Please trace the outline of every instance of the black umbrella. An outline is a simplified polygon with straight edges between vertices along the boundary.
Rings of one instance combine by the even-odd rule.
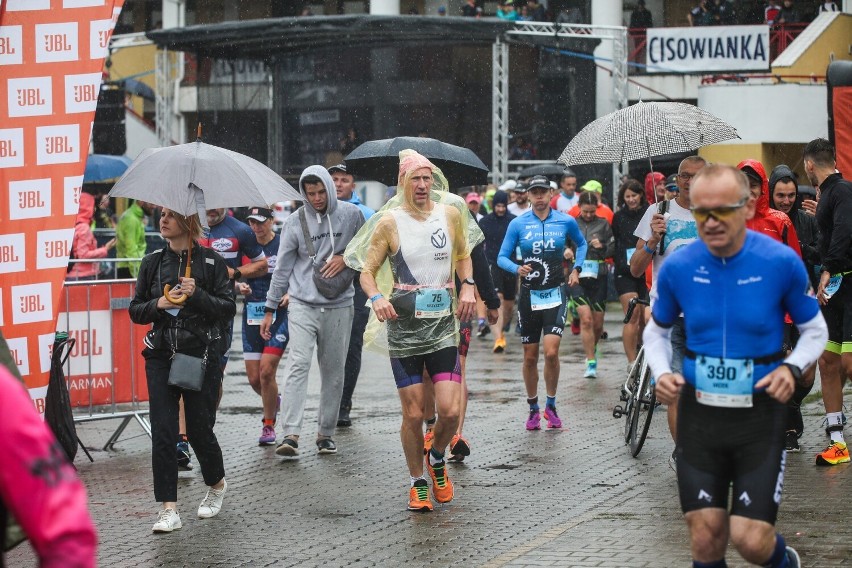
[[[347,172],[363,178],[378,181],[387,185],[393,185],[397,183],[399,167],[399,152],[406,149],[414,150],[427,158],[442,170],[452,188],[487,183],[488,167],[469,149],[449,144],[432,138],[416,137],[398,137],[391,139],[376,140],[364,142],[347,155],[345,160]]]
[[[521,179],[538,176],[544,176],[548,178],[555,178],[554,181],[557,181],[563,174],[572,171],[561,164],[541,164],[524,168],[516,174],[517,179]]]

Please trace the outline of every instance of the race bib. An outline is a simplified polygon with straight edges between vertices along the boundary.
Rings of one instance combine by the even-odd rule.
[[[734,359],[698,356],[696,360],[696,398],[698,402],[709,406],[735,408],[751,408],[753,395],[753,364],[751,359]]]
[[[840,287],[842,282],[843,276],[842,274],[838,274],[831,277],[828,283],[825,288],[824,293],[826,299],[830,298],[838,291]]]
[[[246,321],[248,325],[260,325],[265,315],[265,302],[247,302],[245,306],[246,314]]]
[[[579,275],[580,278],[597,278],[599,270],[599,261],[587,260],[582,263],[581,267],[581,271]]]
[[[556,287],[546,290],[530,290],[531,300],[531,309],[534,311],[544,310],[559,306],[562,304],[562,300],[561,287]]]
[[[170,308],[165,310],[164,311],[177,318],[181,308]]]
[[[451,315],[452,300],[448,289],[423,288],[416,291],[415,310],[415,318],[422,319],[439,318]]]
[[[632,248],[626,249],[626,260],[628,265],[630,264],[631,260],[632,257],[636,250],[635,246],[634,248]]]

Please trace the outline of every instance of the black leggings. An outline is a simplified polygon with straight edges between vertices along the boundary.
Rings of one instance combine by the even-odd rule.
[[[221,367],[215,363],[216,358],[212,358],[213,364],[208,364],[201,392],[185,391],[167,385],[170,366],[170,352],[153,351],[146,349],[146,368],[152,436],[152,463],[155,501],[160,502],[176,502],[178,473],[176,443],[179,431],[179,398],[183,395],[188,437],[200,465],[205,484],[212,487],[224,477],[224,468],[222,452],[213,430],[216,416],[216,408],[222,377]]]

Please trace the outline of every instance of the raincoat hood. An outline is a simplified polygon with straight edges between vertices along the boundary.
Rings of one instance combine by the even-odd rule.
[[[645,185],[646,197],[649,203],[656,203],[657,200],[655,196],[655,188],[658,183],[665,182],[665,175],[659,172],[650,172],[646,175],[644,185]]]
[[[779,181],[785,178],[791,179],[796,185],[796,199],[792,207],[789,215],[791,218],[795,216],[801,205],[801,197],[798,191],[797,177],[790,167],[784,164],[782,164],[775,167],[772,171],[769,177],[770,207],[777,209],[774,200],[774,187]]]
[[[95,197],[89,193],[81,192],[79,199],[79,210],[74,224],[81,223],[88,225],[91,223],[95,210]]]
[[[302,172],[299,182],[299,191],[301,195],[305,197],[304,202],[307,211],[313,212],[316,216],[318,223],[323,216],[333,214],[337,209],[338,202],[334,183],[331,176],[325,168],[319,165],[313,165],[308,167]],[[326,211],[320,214],[311,204],[306,195],[303,184],[303,180],[310,176],[314,176],[320,179],[324,185],[326,189],[328,201]]]
[[[761,194],[756,203],[756,217],[762,217],[766,216],[769,210],[769,184],[765,170],[761,162],[752,159],[748,159],[741,162],[737,165],[737,169],[743,170],[748,167],[755,172],[761,179]]]

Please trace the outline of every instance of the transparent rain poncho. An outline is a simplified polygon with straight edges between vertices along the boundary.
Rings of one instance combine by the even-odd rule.
[[[425,354],[458,344],[458,322],[455,316],[456,305],[455,272],[457,262],[470,256],[473,247],[485,239],[462,198],[449,192],[448,182],[439,168],[414,150],[403,150],[400,154],[400,167],[396,194],[367,222],[350,242],[344,253],[345,264],[358,271],[373,273],[380,292],[390,301],[398,315],[398,319],[380,323],[372,311],[364,337],[365,347],[397,358]],[[425,167],[431,168],[433,178],[429,199],[435,204],[431,211],[418,208],[411,192],[405,192],[415,171]]]

